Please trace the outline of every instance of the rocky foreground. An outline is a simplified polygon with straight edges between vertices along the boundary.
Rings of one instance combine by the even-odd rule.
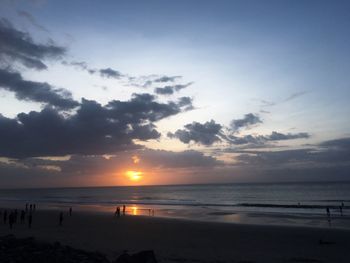
[[[153,251],[144,251],[131,255],[125,253],[121,255],[113,261],[111,261],[104,255],[98,252],[89,252],[63,245],[58,242],[52,244],[38,241],[33,238],[24,238],[20,239],[16,238],[12,235],[7,235],[9,236],[0,237],[0,262],[5,263],[82,263],[153,263],[157,262],[155,257]]]

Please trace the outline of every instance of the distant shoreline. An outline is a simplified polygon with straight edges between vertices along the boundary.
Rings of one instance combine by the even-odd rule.
[[[183,187],[190,186],[188,187],[195,186],[212,186],[235,185],[277,185],[300,184],[334,184],[341,183],[350,184],[350,180],[344,180],[338,181],[340,180],[332,181],[327,180],[323,181],[288,181],[282,182],[284,181],[262,182],[238,182],[208,183],[204,183],[182,184],[173,184],[141,185],[114,185],[88,186],[64,186],[42,187],[23,187],[19,188],[9,187],[0,187],[0,190],[40,190],[45,189],[49,190],[60,189],[79,189],[102,188],[126,188],[149,187],[175,187],[179,186]]]

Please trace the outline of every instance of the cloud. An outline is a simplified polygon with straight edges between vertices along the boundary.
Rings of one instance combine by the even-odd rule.
[[[221,141],[221,133],[222,125],[218,124],[213,120],[210,121],[203,124],[196,122],[191,123],[184,126],[185,129],[179,129],[174,133],[168,133],[168,138],[177,138],[182,142],[187,144],[193,141],[194,143],[202,144],[208,146],[213,144],[213,143]]]
[[[294,133],[289,133],[285,134],[274,131],[270,135],[265,138],[270,141],[288,140],[295,139],[303,139],[310,138],[310,134],[309,134],[305,132],[298,133],[292,134]]]
[[[0,88],[13,92],[14,92],[17,99],[49,104],[49,105],[64,109],[68,109],[76,107],[80,104],[72,99],[72,95],[68,90],[56,88],[45,82],[39,82],[24,80],[20,73],[7,71],[0,68]]]
[[[344,165],[350,165],[350,138],[342,138],[335,140],[329,140],[305,149],[292,149],[280,151],[250,151],[246,154],[243,154],[237,157],[237,160],[247,165],[281,166],[306,167],[306,166],[313,167],[324,167]]]
[[[283,100],[285,102],[287,102],[299,97],[304,95],[308,93],[306,91],[302,91],[300,92],[296,92],[292,94]]]
[[[175,91],[180,91],[180,90],[185,88],[193,84],[193,82],[190,82],[186,84],[182,84],[172,85],[173,86],[168,85],[164,87],[158,87],[154,89],[154,91],[156,94],[163,95],[171,95],[175,93]]]
[[[184,126],[185,129],[179,129],[174,133],[170,132],[166,135],[170,138],[177,138],[182,142],[188,144],[193,142],[207,146],[209,146],[217,142],[225,142],[228,146],[233,145],[248,145],[252,148],[260,147],[265,145],[269,142],[298,139],[307,139],[311,135],[305,132],[297,133],[288,133],[286,134],[274,131],[268,135],[250,135],[238,136],[234,135],[237,130],[232,130],[221,125],[212,120],[203,124],[196,122],[191,123]],[[238,129],[242,127],[246,127],[254,123],[260,122],[260,119],[255,117],[253,114],[246,114],[244,119],[234,120],[237,122],[233,124],[235,129]]]
[[[274,131],[269,135],[247,135],[238,137],[233,135],[231,135],[227,137],[230,143],[233,144],[238,145],[245,144],[249,144],[253,147],[255,146],[262,145],[268,142],[275,141],[291,140],[296,139],[305,139],[310,138],[310,134],[306,133],[307,132],[295,133],[289,133],[285,134]]]
[[[19,16],[24,18],[32,24],[33,26],[42,31],[49,33],[49,31],[43,26],[38,23],[37,22],[33,15],[31,15],[31,14],[27,12],[22,10],[18,10],[17,13]]]
[[[230,125],[233,131],[237,131],[240,129],[244,128],[248,128],[255,124],[262,123],[262,121],[258,115],[252,113],[248,113],[247,115],[246,113],[242,119],[238,119],[232,120],[231,124]]]
[[[163,77],[159,77],[153,80],[153,82],[159,83],[168,82],[173,82],[180,78],[182,78],[182,76],[161,76]]]
[[[83,61],[62,61],[62,64],[68,66],[73,66],[82,70],[87,71],[90,75],[98,74],[102,77],[106,78],[110,78],[119,79],[127,76],[123,74],[118,71],[113,69],[109,67],[107,68],[97,69],[89,67],[87,63]]]
[[[29,34],[18,30],[12,27],[11,23],[5,19],[0,19],[0,56],[5,64],[10,65],[15,61],[20,63],[29,68],[37,69],[38,70],[42,70],[47,68],[43,61],[45,59],[56,59],[60,57],[65,54],[66,50],[65,48],[58,46],[53,43],[43,44],[38,44],[33,41]]]
[[[156,129],[154,122],[177,114],[185,110],[189,105],[176,102],[160,103],[156,101],[154,96],[149,94],[134,94],[130,100],[126,101],[114,100],[103,106],[95,101],[87,100],[83,99],[77,111],[67,116],[52,108],[46,108],[39,112],[22,113],[18,114],[16,118],[12,119],[0,115],[0,156],[6,157],[19,158],[38,156],[61,156],[71,154],[84,154],[88,155],[109,154],[117,152],[121,150],[139,148],[140,146],[135,144],[133,140],[138,140],[145,141],[159,138],[160,134]]]
[[[122,76],[124,76],[118,71],[114,70],[110,68],[106,68],[104,69],[100,69],[99,72],[102,77],[110,78],[114,78],[118,79]]]

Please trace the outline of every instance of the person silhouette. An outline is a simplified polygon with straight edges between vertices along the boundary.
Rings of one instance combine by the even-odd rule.
[[[4,224],[8,223],[7,222],[7,210],[4,211],[3,220]]]
[[[123,215],[125,215],[126,210],[126,206],[124,204],[123,206]]]
[[[331,225],[331,215],[329,207],[326,208],[327,216],[327,220],[329,224],[330,227]]]
[[[25,212],[26,211],[22,210],[20,216],[20,223],[23,224],[25,220]]]
[[[17,223],[18,213],[16,208],[14,211],[14,223]]]
[[[9,224],[11,230],[13,228],[14,220],[14,212],[11,212],[9,216]]]
[[[340,214],[342,217],[343,215],[342,206],[339,206]]]
[[[118,205],[117,210],[117,216],[120,217],[120,207]]]
[[[70,207],[69,210],[69,216],[72,216],[72,207]]]
[[[28,228],[31,228],[32,224],[32,213],[29,213],[28,218]]]
[[[63,212],[60,212],[59,217],[59,225],[62,226],[63,220]]]

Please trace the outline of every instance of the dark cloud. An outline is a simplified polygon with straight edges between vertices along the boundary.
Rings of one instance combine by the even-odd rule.
[[[174,92],[174,90],[172,86],[166,86],[161,88],[159,87],[154,89],[154,91],[156,94],[165,95],[172,95]]]
[[[114,78],[118,79],[123,76],[119,71],[114,70],[110,68],[106,68],[104,69],[100,69],[99,72],[102,77],[110,78]]]
[[[161,76],[163,77],[159,77],[153,80],[153,82],[159,83],[168,82],[173,82],[180,78],[182,78],[182,76]]]
[[[64,173],[103,173],[111,170],[116,171],[120,169],[125,169],[125,167],[134,167],[135,165],[131,157],[136,155],[140,161],[137,165],[138,168],[147,170],[158,169],[177,169],[199,167],[212,167],[224,165],[223,162],[219,161],[213,157],[204,155],[203,153],[193,150],[177,152],[161,150],[142,149],[142,150],[127,151],[118,153],[108,158],[98,155],[90,156],[74,155],[65,161],[59,161],[47,159],[30,158],[21,160],[22,164],[28,167],[33,167],[54,166]]]
[[[99,69],[90,68],[86,62],[82,61],[69,61],[71,62],[66,61],[62,61],[62,64],[68,66],[73,66],[82,70],[86,71],[90,74],[95,75],[93,74],[98,74],[102,77],[106,78],[110,78],[119,79],[126,76],[118,71],[111,68],[107,68]]]
[[[326,141],[312,147],[304,149],[294,149],[279,151],[251,151],[247,154],[243,154],[237,157],[237,160],[248,165],[280,166],[286,166],[303,167],[307,166],[322,167],[331,166],[350,165],[350,138],[343,138],[341,139]]]
[[[213,144],[213,143],[221,141],[221,133],[222,125],[218,124],[213,120],[210,121],[203,124],[196,122],[191,123],[184,126],[185,129],[180,129],[173,133],[168,133],[168,138],[177,138],[182,142],[187,144],[193,141],[193,142],[204,145],[208,146]]]
[[[233,144],[239,145],[244,144],[249,144],[253,147],[255,146],[262,145],[268,142],[275,141],[289,140],[298,139],[306,139],[310,137],[310,134],[304,132],[300,133],[289,133],[285,134],[273,131],[270,135],[247,135],[238,137],[233,135],[231,135],[227,137],[230,143]]]
[[[128,101],[124,101],[114,100],[103,106],[95,101],[91,101],[83,99],[81,104],[76,113],[67,116],[52,108],[45,108],[40,112],[20,113],[14,120],[0,116],[0,156],[18,158],[37,156],[60,156],[70,154],[103,154],[114,153],[121,150],[138,148],[139,146],[134,144],[133,140],[137,139],[144,141],[160,138],[160,134],[153,123],[160,120],[177,114],[185,110],[188,105],[183,105],[176,102],[160,103],[155,101],[155,97],[149,94],[134,94],[132,98]]]
[[[175,93],[175,91],[180,91],[180,90],[185,88],[193,84],[192,82],[185,84],[171,85],[173,86],[168,85],[164,87],[158,87],[154,89],[154,91],[156,94],[165,95],[171,95]]]
[[[9,21],[5,19],[0,19],[0,58],[8,64],[12,64],[14,60],[21,63],[26,67],[33,68],[38,70],[42,70],[47,68],[43,61],[45,59],[53,58],[57,58],[65,54],[65,48],[55,45],[54,43],[40,44],[35,43],[29,35],[29,34],[18,30],[12,27]]]
[[[248,113],[247,115],[246,113],[242,119],[238,119],[232,120],[231,124],[230,124],[233,131],[237,131],[242,128],[247,128],[253,125],[260,123],[262,123],[262,121],[258,115],[252,113]]]
[[[292,134],[294,133],[289,133],[285,134],[274,131],[270,135],[265,138],[270,141],[288,140],[295,139],[305,139],[310,138],[310,134],[309,134],[305,132],[298,133]]]
[[[168,133],[168,138],[176,138],[185,143],[189,143],[192,141],[196,143],[201,144],[208,146],[213,144],[216,142],[224,142],[230,145],[249,145],[249,148],[254,148],[264,146],[264,145],[268,147],[267,143],[277,141],[299,139],[305,139],[310,137],[310,134],[305,132],[299,133],[289,133],[285,134],[274,131],[269,135],[252,135],[236,136],[234,131],[219,124],[214,122],[216,121],[212,120],[203,124],[196,122],[190,124],[184,125],[185,129],[179,129],[174,133]],[[260,119],[255,120],[255,116],[250,117],[250,114],[246,114],[244,119],[238,121],[235,127],[245,127],[260,120]]]
[[[56,88],[45,82],[39,82],[24,80],[20,74],[16,72],[11,72],[6,70],[0,69],[0,89],[2,88],[9,91],[14,92],[17,99],[21,100],[25,100],[48,104],[52,106],[58,107],[64,109],[68,109],[76,107],[80,104],[73,100],[71,94],[68,90]]]
[[[62,64],[68,66],[73,66],[82,70],[89,70],[87,63],[83,61],[72,61],[68,62],[66,61],[62,61]]]

